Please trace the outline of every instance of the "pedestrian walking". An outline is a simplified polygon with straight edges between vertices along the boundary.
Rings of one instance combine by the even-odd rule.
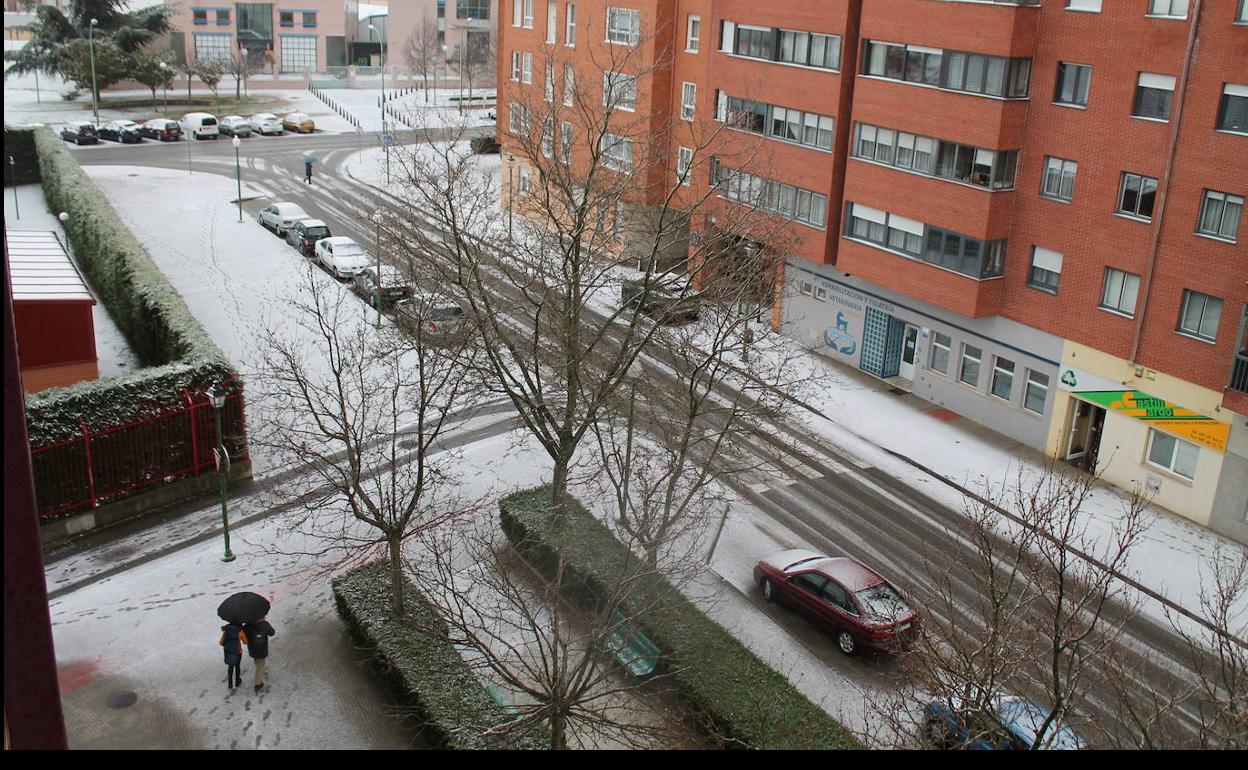
[[[274,627],[263,617],[260,621],[244,625],[243,630],[248,654],[253,660],[255,673],[254,682],[254,691],[259,692],[265,687],[265,672],[268,653],[269,638],[276,634]]]
[[[237,686],[241,686],[241,661],[242,645],[245,641],[241,625],[230,623],[221,627],[222,632],[219,643],[224,652],[224,661],[227,666],[227,685],[231,691]]]
[[[304,182],[309,185],[312,185],[313,163],[310,159],[305,161],[305,177]]]

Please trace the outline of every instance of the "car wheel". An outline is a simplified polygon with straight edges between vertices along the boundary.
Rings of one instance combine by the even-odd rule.
[[[838,646],[843,653],[847,655],[853,655],[856,650],[856,644],[852,635],[847,631],[840,631],[837,636],[837,642]]]
[[[774,585],[770,578],[763,578],[761,585],[764,598],[767,602],[772,602],[776,600],[776,594]]]

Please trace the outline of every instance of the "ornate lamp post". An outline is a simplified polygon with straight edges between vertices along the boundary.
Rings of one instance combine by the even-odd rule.
[[[226,403],[228,391],[220,382],[213,384],[207,394],[215,414],[216,438],[216,446],[214,452],[219,478],[219,486],[224,539],[224,554],[222,560],[226,562],[231,562],[236,559],[230,548],[229,524],[226,490],[229,467],[229,459],[223,443],[222,422],[222,412]]]
[[[390,183],[390,163],[387,127],[386,122],[385,72],[385,41],[375,26],[371,23],[368,27],[371,39],[372,33],[377,33],[380,50],[381,76],[381,126],[387,185]]]
[[[238,207],[239,223],[243,223],[243,215],[241,189],[241,167],[239,155],[239,151],[241,146],[241,141],[237,135],[232,138],[232,145],[234,149],[236,158],[237,203]]]
[[[97,125],[99,124],[98,105],[98,87],[94,54],[93,33],[95,28],[98,24],[98,19],[90,18],[89,36],[90,58],[91,62],[93,107],[94,121]]]

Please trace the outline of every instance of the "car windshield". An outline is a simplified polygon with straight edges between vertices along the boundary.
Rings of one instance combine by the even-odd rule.
[[[1049,714],[1046,710],[1031,702],[1020,698],[1003,699],[997,708],[998,718],[1026,743],[1029,747],[1035,744],[1037,732]],[[1082,748],[1083,742],[1075,732],[1067,726],[1058,724],[1050,726],[1043,740],[1044,748],[1057,749],[1075,749]]]
[[[305,228],[305,235],[312,237],[329,237],[330,234],[327,226],[314,226]]]
[[[351,259],[366,264],[365,256],[362,250],[357,246],[353,244],[336,244],[333,250],[333,256],[338,259]]]
[[[867,614],[883,620],[895,620],[910,613],[910,608],[895,590],[886,583],[881,583],[856,593],[857,598]]]

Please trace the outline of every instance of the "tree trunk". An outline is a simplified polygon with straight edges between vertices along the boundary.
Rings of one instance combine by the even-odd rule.
[[[556,516],[562,516],[566,509],[566,504],[570,457],[560,457],[555,461],[551,485],[551,513]]]
[[[550,722],[551,729],[550,750],[567,750],[566,731],[566,720],[564,712],[557,707],[552,714]]]
[[[424,87],[424,100],[427,104],[429,101],[429,95],[428,78],[426,74],[422,74],[422,79]]]
[[[187,77],[188,103],[189,103],[192,98],[192,74],[188,72]]]
[[[405,608],[403,594],[403,574],[401,552],[401,540],[396,536],[391,536],[388,540],[388,544],[391,579],[391,606],[395,617],[402,617],[405,613]]]

